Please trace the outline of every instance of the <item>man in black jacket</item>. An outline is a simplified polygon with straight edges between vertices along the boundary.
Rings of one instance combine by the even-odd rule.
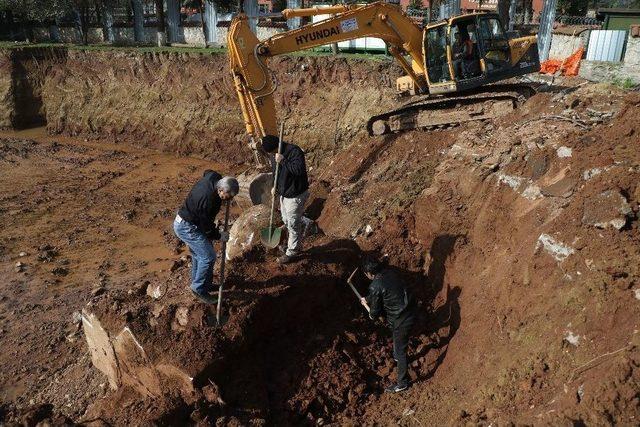
[[[192,281],[191,290],[195,296],[203,302],[213,304],[216,300],[209,294],[213,289],[213,272],[216,256],[211,240],[219,240],[228,241],[228,233],[219,231],[216,227],[214,220],[220,209],[223,200],[230,202],[233,197],[238,194],[239,185],[236,179],[232,177],[223,177],[216,172],[207,169],[199,181],[194,185],[174,220],[174,232],[189,247],[192,257]]]
[[[304,153],[301,148],[293,144],[283,142],[282,153],[277,153],[279,140],[276,136],[268,135],[262,138],[262,149],[268,153],[275,153],[275,162],[279,164],[279,172],[275,190],[280,197],[280,208],[283,222],[288,229],[288,243],[283,255],[278,258],[278,262],[284,264],[293,261],[302,249],[302,218],[305,203],[309,196],[309,185]]]
[[[363,270],[366,276],[372,281],[369,287],[369,293],[366,298],[361,298],[361,303],[369,306],[371,319],[376,319],[384,315],[393,335],[393,352],[397,365],[397,384],[386,388],[385,392],[397,393],[406,390],[409,385],[407,374],[407,349],[410,333],[414,322],[416,309],[415,301],[402,280],[394,270],[386,268],[384,264],[372,257],[366,257],[363,263]]]

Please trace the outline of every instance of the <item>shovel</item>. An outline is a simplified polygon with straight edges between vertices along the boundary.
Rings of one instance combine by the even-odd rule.
[[[273,189],[270,219],[269,228],[263,228],[260,233],[261,241],[264,246],[270,249],[277,247],[280,242],[282,230],[278,227],[273,227],[273,222],[275,202],[276,195],[275,194],[275,189],[277,184],[279,169],[279,162],[276,162],[275,172],[273,184]],[[278,151],[280,155],[282,151],[282,142],[284,127],[284,122],[281,122]]]
[[[221,249],[222,255],[220,270],[220,283],[219,287],[217,307],[216,314],[216,325],[220,327],[221,309],[222,297],[223,289],[225,278],[225,272],[226,250],[227,242],[223,240]],[[226,203],[225,217],[224,222],[224,233],[228,233],[229,215],[230,205],[231,203],[229,199]]]
[[[352,273],[348,279],[347,282],[358,299],[358,303],[359,301],[369,313],[370,309],[367,303],[362,303],[361,301],[362,297],[355,287],[352,282],[352,280],[354,276],[358,270],[358,268],[356,268]]]

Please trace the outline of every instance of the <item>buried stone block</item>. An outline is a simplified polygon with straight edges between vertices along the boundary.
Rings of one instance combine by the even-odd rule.
[[[118,366],[122,383],[131,386],[144,396],[157,396],[161,395],[160,383],[157,371],[151,364],[143,348],[129,329],[125,327],[117,337],[113,341],[113,347],[116,354],[117,354]]]
[[[82,320],[83,328],[93,365],[107,377],[111,388],[115,390],[120,386],[120,374],[117,361],[113,347],[108,333],[104,330],[96,316],[83,310],[82,315]]]
[[[128,386],[135,390],[144,397],[157,397],[177,390],[188,403],[194,401],[196,393],[193,384],[193,378],[184,370],[164,360],[152,361],[142,345],[127,326],[114,338],[104,329],[95,315],[83,309],[82,316],[83,326],[93,365],[100,371],[107,376],[111,388],[115,390],[122,386]]]
[[[227,248],[227,259],[232,260],[241,257],[248,252],[260,242],[260,230],[269,226],[270,208],[264,205],[257,205],[249,208],[240,215],[231,228]]]
[[[628,216],[633,212],[627,200],[619,191],[608,190],[585,200],[582,223],[604,229],[610,226],[618,230],[622,229],[626,225]]]
[[[537,241],[535,251],[538,251],[539,248],[542,248],[559,262],[563,261],[569,256],[575,253],[575,250],[571,247],[564,244],[558,241],[550,235],[542,233],[539,237]]]

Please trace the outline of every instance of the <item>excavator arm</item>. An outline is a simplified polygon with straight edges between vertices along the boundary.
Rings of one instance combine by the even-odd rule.
[[[231,70],[235,87],[240,103],[247,132],[254,142],[266,134],[277,135],[277,121],[273,94],[277,86],[267,66],[267,59],[273,56],[280,55],[328,44],[365,37],[376,37],[384,40],[389,47],[389,51],[400,64],[420,92],[427,92],[428,88],[425,79],[423,41],[423,31],[397,6],[381,2],[364,5],[342,5],[320,8],[296,9],[286,9],[279,14],[287,19],[324,14],[334,14],[331,18],[293,30],[273,36],[261,42],[250,29],[248,22],[249,17],[244,14],[237,15],[232,21],[228,35],[228,44]],[[409,54],[411,63],[404,56]]]

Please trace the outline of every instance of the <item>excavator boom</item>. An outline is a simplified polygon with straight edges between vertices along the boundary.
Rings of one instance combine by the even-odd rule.
[[[232,20],[228,35],[230,66],[248,134],[254,142],[264,135],[277,133],[277,120],[273,95],[277,85],[267,66],[267,59],[274,56],[364,37],[375,37],[384,40],[391,54],[407,74],[397,80],[397,91],[413,95],[430,94],[430,99],[411,102],[404,107],[372,118],[367,125],[370,134],[376,135],[416,128],[438,128],[473,120],[493,118],[512,110],[518,102],[530,95],[530,91],[515,87],[493,86],[496,96],[479,94],[483,86],[539,70],[536,36],[509,38],[505,32],[497,14],[485,13],[462,15],[420,27],[396,5],[380,1],[363,5],[338,5],[319,8],[287,9],[276,15],[288,18],[331,14],[330,18],[279,34],[262,41],[250,30],[247,15],[240,13]]]
[[[272,95],[276,85],[267,67],[266,59],[273,56],[309,49],[323,45],[365,37],[377,37],[383,39],[390,47],[391,52],[417,87],[426,93],[427,89],[424,66],[422,30],[396,6],[381,2],[364,5],[343,5],[324,8],[297,9],[288,9],[282,12],[283,17],[310,16],[321,14],[336,13],[331,18],[274,36],[262,42],[250,31],[247,15],[240,14],[234,18],[229,29],[228,40],[231,68],[247,131],[254,139],[277,132],[275,107]],[[408,54],[412,61],[408,62],[402,54]]]

